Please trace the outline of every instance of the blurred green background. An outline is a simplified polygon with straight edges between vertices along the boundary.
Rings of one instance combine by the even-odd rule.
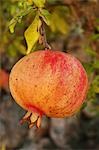
[[[51,118],[53,119],[45,118],[43,120],[41,128],[37,130],[36,128],[29,129],[27,124],[20,126],[19,121],[25,113],[25,111],[13,101],[9,91],[8,82],[9,74],[14,64],[21,58],[26,54],[27,45],[24,37],[24,33],[34,19],[36,11],[30,11],[32,5],[28,5],[26,0],[1,0],[0,3],[0,150],[65,150],[98,150],[99,148],[99,88],[99,1],[97,0],[47,0],[45,5],[50,14],[50,26],[45,25],[46,34],[48,42],[54,50],[58,50],[70,53],[79,59],[85,68],[87,72],[89,80],[89,90],[87,96],[86,101],[82,107],[81,111],[77,115],[70,118],[59,119]],[[32,51],[45,48],[37,42],[32,48]],[[10,26],[11,33],[9,30],[9,24]],[[14,22],[10,19],[14,18]],[[31,3],[32,0],[27,1]]]

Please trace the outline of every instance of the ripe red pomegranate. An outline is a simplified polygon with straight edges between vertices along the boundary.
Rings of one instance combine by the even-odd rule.
[[[85,99],[86,94],[88,87],[88,81],[86,73],[83,67],[79,61],[74,57],[69,54],[58,51],[46,50],[40,50],[42,51],[37,51],[30,54],[24,57],[16,63],[11,72],[9,82],[10,88],[12,95],[17,103],[21,106],[28,111],[26,115],[23,118],[22,122],[28,120],[30,120],[30,126],[31,128],[33,126],[36,121],[38,128],[40,125],[42,115],[46,115],[50,117],[54,117],[59,118],[71,116],[77,112],[83,103]]]

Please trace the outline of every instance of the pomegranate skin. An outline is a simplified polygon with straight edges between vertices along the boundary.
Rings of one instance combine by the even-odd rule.
[[[88,87],[88,80],[87,75],[83,67],[79,61],[76,58],[69,54],[58,51],[46,50],[40,50],[42,51],[37,51],[30,54],[24,57],[17,62],[13,68],[10,74],[9,84],[12,96],[19,105],[28,111],[33,112],[39,113],[41,115],[46,115],[50,117],[54,117],[59,118],[71,116],[77,112],[78,111],[85,100],[86,94]]]

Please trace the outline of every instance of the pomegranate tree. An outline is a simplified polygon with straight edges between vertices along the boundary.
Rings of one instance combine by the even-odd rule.
[[[13,68],[10,75],[10,79],[9,82],[11,93],[17,103],[27,111],[26,115],[23,118],[21,122],[28,120],[30,123],[29,127],[32,127],[35,122],[38,128],[40,125],[42,116],[45,115],[49,117],[53,117],[58,118],[68,117],[74,115],[80,108],[85,100],[86,94],[88,87],[88,82],[87,75],[83,67],[79,61],[73,56],[69,54],[58,51],[46,50],[40,50],[42,51],[37,51],[29,54],[18,61]]]

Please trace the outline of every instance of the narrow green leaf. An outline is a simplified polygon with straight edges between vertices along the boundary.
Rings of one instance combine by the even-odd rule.
[[[16,27],[17,22],[20,23],[21,23],[23,17],[30,13],[32,11],[32,7],[30,6],[25,10],[20,10],[22,11],[18,12],[18,14],[16,14],[14,18],[10,21],[9,25],[9,29],[11,33],[14,33],[15,25]]]
[[[93,67],[97,69],[99,69],[99,60],[95,60],[93,64]]]
[[[25,16],[31,12],[33,11],[33,8],[30,6],[24,10],[21,10],[17,15],[17,17],[21,17],[21,18]],[[34,10],[34,11],[35,11],[36,10]]]
[[[94,78],[93,82],[93,86],[95,93],[99,93],[99,75],[98,75]]]
[[[24,45],[20,44],[22,43],[17,40],[15,40],[14,45],[18,52],[19,52],[24,55],[26,54],[26,50]]]
[[[92,64],[93,63],[85,63],[83,64],[86,71],[88,75],[92,74],[94,72],[94,68]]]
[[[90,55],[92,56],[96,56],[97,54],[92,48],[88,46],[88,47],[85,48],[85,52]]]
[[[96,17],[96,22],[99,23],[99,16],[97,19]]]
[[[6,51],[9,56],[12,57],[17,57],[18,55],[18,53],[16,47],[15,48],[14,44],[10,44],[7,49],[7,51]]]
[[[25,32],[24,34],[27,44],[28,50],[27,48],[27,53],[28,55],[35,44],[38,40],[40,35],[39,30],[39,29],[41,25],[41,21],[38,15],[37,15],[32,23]]]
[[[47,25],[50,25],[51,15],[48,11],[49,10],[43,9],[41,11],[41,16],[44,21]]]
[[[38,7],[40,8],[44,7],[45,3],[46,0],[33,0],[34,4]]]
[[[91,40],[98,40],[99,38],[99,34],[94,34],[91,36]]]
[[[96,28],[99,33],[99,25],[97,25]]]
[[[14,33],[14,30],[17,23],[17,20],[13,19],[12,19],[9,24],[9,29],[11,33]]]
[[[82,111],[82,110],[86,108],[87,104],[87,102],[84,102],[80,110]]]

